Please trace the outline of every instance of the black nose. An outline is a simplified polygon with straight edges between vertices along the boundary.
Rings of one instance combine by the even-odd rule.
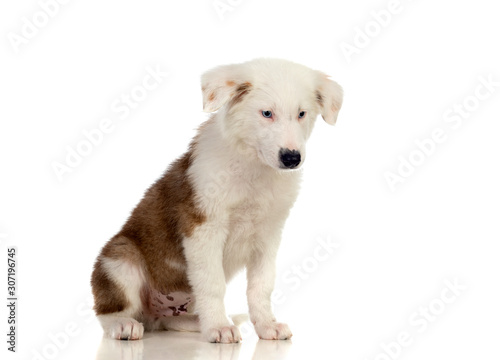
[[[282,162],[283,168],[293,169],[299,165],[301,161],[301,157],[299,152],[296,150],[291,150],[282,148],[279,153],[281,164]]]

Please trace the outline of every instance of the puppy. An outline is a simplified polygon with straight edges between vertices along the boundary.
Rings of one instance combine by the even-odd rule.
[[[272,311],[270,297],[273,290],[275,275],[275,262],[283,226],[298,193],[302,165],[305,159],[305,145],[319,113],[328,124],[335,124],[342,102],[342,88],[322,73],[288,61],[273,59],[258,59],[244,63],[218,67],[202,75],[203,108],[207,112],[216,112],[200,127],[187,152],[173,163],[159,180],[150,187],[123,227],[103,248],[95,263],[91,281],[97,316],[107,336],[117,339],[133,340],[142,338],[144,330],[170,329],[202,332],[208,342],[232,343],[241,341],[239,330],[226,315],[223,301],[227,282],[239,271],[246,267],[248,284],[247,295],[250,318],[260,339],[291,339],[292,333],[287,325],[276,321]]]

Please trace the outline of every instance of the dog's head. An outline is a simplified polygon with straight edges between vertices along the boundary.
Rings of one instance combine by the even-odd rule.
[[[323,73],[289,61],[274,59],[259,59],[244,63],[218,67],[205,73],[202,77],[202,87],[204,111],[211,112],[219,110],[220,116],[216,116],[222,123],[222,130],[230,141],[234,141],[247,156],[256,156],[264,163],[276,169],[297,169],[305,161],[305,144],[311,133],[316,118],[319,113],[328,124],[334,125],[342,103],[342,88]]]

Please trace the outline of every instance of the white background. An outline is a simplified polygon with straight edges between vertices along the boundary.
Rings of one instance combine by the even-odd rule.
[[[60,6],[36,34],[17,47],[11,41],[14,34],[22,37],[23,17],[31,21],[41,11],[40,2],[25,0],[0,4],[1,41],[0,46],[0,161],[1,177],[0,198],[1,268],[6,269],[6,246],[18,246],[19,308],[18,359],[33,359],[35,351],[59,359],[95,358],[102,334],[89,309],[90,277],[93,261],[106,240],[117,232],[146,189],[176,157],[182,154],[199,124],[208,117],[201,110],[200,74],[217,65],[240,62],[261,56],[287,58],[327,73],[344,87],[345,99],[336,127],[330,127],[319,118],[308,147],[302,191],[286,225],[279,258],[277,286],[285,293],[285,301],[275,307],[279,319],[288,322],[294,334],[291,344],[275,346],[276,355],[286,351],[288,358],[301,358],[317,350],[316,359],[387,359],[380,344],[395,342],[400,332],[407,332],[413,341],[395,357],[405,359],[498,358],[500,307],[499,216],[500,86],[477,102],[472,98],[482,78],[500,82],[499,14],[491,1],[403,1],[384,26],[374,25],[374,14],[388,10],[389,1],[232,1],[231,10],[219,16],[211,1],[72,1]],[[113,121],[114,129],[60,182],[52,168],[54,162],[64,163],[68,146],[74,148],[85,138],[82,131],[96,128],[104,117]],[[122,121],[110,108],[114,101],[141,84],[148,66],[170,72],[167,78]],[[388,171],[397,174],[400,162],[419,149],[414,142],[428,138],[439,127],[447,136],[393,192],[384,175]],[[227,312],[246,312],[244,276],[228,287]],[[425,330],[411,323],[412,314],[431,303],[440,312]],[[456,129],[444,120],[443,114],[466,101],[474,110],[460,117]],[[440,308],[446,278],[465,287],[454,300]],[[342,43],[353,45],[359,30],[372,34],[349,60],[341,49]],[[333,240],[341,245],[321,261],[313,259],[319,240]],[[252,358],[253,332],[246,332],[239,358]],[[57,348],[54,336],[68,328],[77,327]],[[6,306],[1,306],[1,334],[7,332]],[[233,348],[218,349],[220,358],[236,358]],[[1,298],[6,298],[5,276],[1,276]],[[7,353],[6,337],[2,335],[1,357]],[[207,358],[208,352],[191,352],[192,357]],[[298,268],[305,274],[304,279],[290,273]]]

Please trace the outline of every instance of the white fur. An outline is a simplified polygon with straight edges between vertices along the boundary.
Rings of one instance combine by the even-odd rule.
[[[144,283],[144,276],[141,270],[137,266],[118,260],[109,259],[104,257],[102,260],[103,266],[110,277],[123,291],[130,305],[126,310],[121,312],[107,315],[99,315],[98,318],[103,328],[105,335],[118,340],[123,339],[132,340],[141,339],[144,331],[144,326],[135,319],[141,311],[142,305],[140,297],[140,291]]]
[[[141,311],[142,305],[140,295],[141,289],[143,286],[145,280],[144,275],[140,269],[136,266],[121,260],[116,260],[103,257],[102,261],[105,271],[117,285],[120,286],[129,302],[130,306],[126,309],[129,316],[133,316]]]
[[[194,160],[188,174],[194,187],[198,203],[208,220],[183,242],[188,266],[188,275],[196,299],[202,331],[209,341],[239,342],[239,333],[226,316],[223,301],[226,284],[239,269],[247,267],[248,283],[247,295],[251,319],[259,336],[265,339],[289,339],[292,335],[287,325],[277,323],[271,310],[270,296],[274,285],[276,256],[284,223],[298,193],[301,170],[281,170],[279,152],[282,148],[300,151],[303,164],[305,153],[305,144],[310,135],[318,112],[329,123],[334,124],[342,101],[341,88],[323,74],[294,63],[270,59],[261,59],[243,64],[220,67],[206,73],[202,79],[204,106],[207,111],[219,110],[199,133],[193,155]],[[242,83],[251,83],[250,89],[237,104],[227,106],[235,89]],[[263,109],[272,111],[274,119],[270,120],[262,116]],[[297,118],[300,111],[307,111],[303,119]],[[321,94],[323,106],[317,100],[317,93]]]

